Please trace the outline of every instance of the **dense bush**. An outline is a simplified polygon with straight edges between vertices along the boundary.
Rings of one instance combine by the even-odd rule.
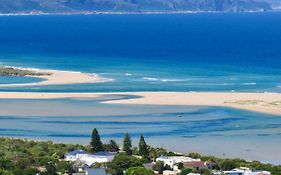
[[[128,169],[125,173],[125,175],[154,175],[154,172],[151,170],[149,170],[143,167],[132,167]]]
[[[71,163],[59,161],[60,158],[63,158],[64,155],[69,152],[78,149],[83,149],[87,150],[90,148],[79,145],[65,144],[56,144],[52,142],[39,142],[28,140],[14,139],[4,138],[0,138],[0,175],[33,175],[40,171],[38,170],[43,167],[48,168],[51,172],[53,165],[55,171],[64,173],[65,172],[75,172],[75,167]]]
[[[142,166],[143,162],[142,164],[141,160],[129,155],[125,154],[120,154],[116,156],[115,156],[111,163],[110,162],[106,164],[107,172],[113,175],[123,175],[123,172],[130,168],[131,167],[137,167]]]

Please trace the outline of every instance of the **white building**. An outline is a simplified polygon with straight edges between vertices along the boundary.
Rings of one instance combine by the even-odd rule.
[[[181,156],[169,156],[171,157],[160,156],[160,157],[155,160],[157,161],[161,161],[165,163],[163,164],[170,166],[171,168],[175,167],[173,166],[179,163],[192,162],[202,161],[199,159],[194,159],[189,157]]]
[[[77,161],[81,162],[85,165],[91,166],[92,164],[97,163],[103,163],[112,161],[116,153],[105,152],[101,152],[93,154],[88,154],[86,151],[82,150],[75,150],[65,155],[65,161]]]
[[[248,168],[244,167],[240,167],[242,168],[237,168],[230,171],[224,171],[220,174],[233,175],[271,175],[271,173],[267,171],[256,170],[252,170]],[[213,172],[213,174],[217,174],[220,172]]]
[[[178,171],[164,170],[163,173],[163,175],[176,175],[180,172]]]

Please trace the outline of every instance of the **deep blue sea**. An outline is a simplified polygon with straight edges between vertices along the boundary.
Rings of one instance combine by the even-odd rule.
[[[21,87],[0,87],[0,91],[64,92],[115,92],[138,91],[231,91],[264,92],[281,92],[281,13],[214,13],[210,14],[124,15],[70,15],[28,16],[0,16],[0,63],[4,65],[95,73],[99,75],[114,80],[109,82],[89,84]],[[25,100],[4,100],[0,101],[0,136],[19,137],[70,143],[89,143],[91,130],[95,127],[99,129],[103,140],[116,139],[121,143],[123,133],[128,132],[132,135],[135,144],[140,134],[144,134],[149,144],[163,147],[176,151],[187,152],[194,151],[209,155],[214,155],[222,157],[235,157],[281,164],[281,117],[227,108],[191,106],[120,105],[103,104],[98,101],[87,99]],[[40,79],[24,77],[0,77],[0,84],[31,82],[41,81]]]
[[[95,84],[25,88],[1,88],[2,91],[58,91],[68,92],[81,91],[85,92],[134,91],[236,91],[281,92],[281,13],[244,13],[238,14],[225,13],[221,14],[134,15],[72,15],[58,16],[54,15],[48,16],[0,16],[0,63],[7,65],[64,70],[77,71],[95,73],[115,80],[112,82]],[[1,78],[1,82],[6,81]]]

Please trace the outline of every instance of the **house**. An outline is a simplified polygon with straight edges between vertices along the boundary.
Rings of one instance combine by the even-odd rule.
[[[197,170],[202,169],[206,169],[204,168],[208,169],[212,169],[212,164],[208,162],[200,161],[195,161],[191,162],[186,162],[182,163],[184,164],[184,166],[188,167],[192,167]]]
[[[163,175],[176,175],[180,172],[179,171],[165,170],[163,171]]]
[[[106,170],[102,168],[92,169],[90,168],[86,168],[85,171],[86,171],[86,175],[109,175],[104,171]]]
[[[79,157],[82,157],[89,154],[85,151],[83,150],[76,150],[74,151],[73,151],[69,153],[64,156],[66,158],[63,160],[68,161],[77,161],[75,160],[79,159]]]
[[[242,168],[238,168],[228,171],[218,172],[214,172],[212,173],[217,175],[219,174],[234,175],[271,175],[271,173],[267,171],[257,170],[252,170],[248,168],[244,167],[240,167]]]
[[[267,171],[253,170],[250,169],[245,167],[239,167],[241,168],[237,168],[230,171],[224,171],[223,173],[227,175],[271,175],[271,173]]]
[[[173,166],[179,163],[192,162],[202,161],[199,159],[194,159],[189,157],[181,156],[172,156],[168,157],[164,156],[160,156],[160,157],[155,160],[157,161],[161,161],[165,163],[163,164],[170,166],[171,168],[175,167]]]
[[[112,161],[116,153],[106,152],[100,152],[93,154],[88,154],[86,151],[82,150],[75,150],[65,155],[65,161],[77,161],[83,164],[83,165],[87,165],[90,166],[96,163],[103,163]]]

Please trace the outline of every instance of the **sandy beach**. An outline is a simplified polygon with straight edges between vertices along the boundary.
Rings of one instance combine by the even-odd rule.
[[[163,105],[178,105],[201,106],[214,106],[229,107],[265,113],[272,114],[281,115],[281,94],[277,93],[243,93],[213,92],[138,92],[134,93],[129,93],[130,95],[134,95],[143,96],[140,98],[121,100],[110,101],[106,103],[131,104],[140,104]]]
[[[107,80],[94,74],[90,74],[78,72],[65,71],[53,70],[40,69],[26,68],[20,68],[18,69],[24,70],[28,70],[36,72],[44,73],[48,73],[51,75],[37,76],[28,76],[31,77],[42,78],[43,80],[38,82],[30,83],[10,84],[1,84],[0,87],[8,87],[27,86],[34,86],[53,85],[70,84],[74,84],[93,83],[107,81],[109,80]]]
[[[158,105],[177,105],[200,106],[215,106],[228,107],[247,110],[264,113],[279,115],[281,115],[281,94],[277,93],[239,93],[217,92],[135,92],[113,93],[47,93],[36,93],[14,92],[0,92],[0,99],[46,99],[69,98],[92,98],[94,99],[103,95],[130,95],[139,96],[142,98],[136,98],[117,100],[107,101],[103,103],[118,104],[135,104]]]

